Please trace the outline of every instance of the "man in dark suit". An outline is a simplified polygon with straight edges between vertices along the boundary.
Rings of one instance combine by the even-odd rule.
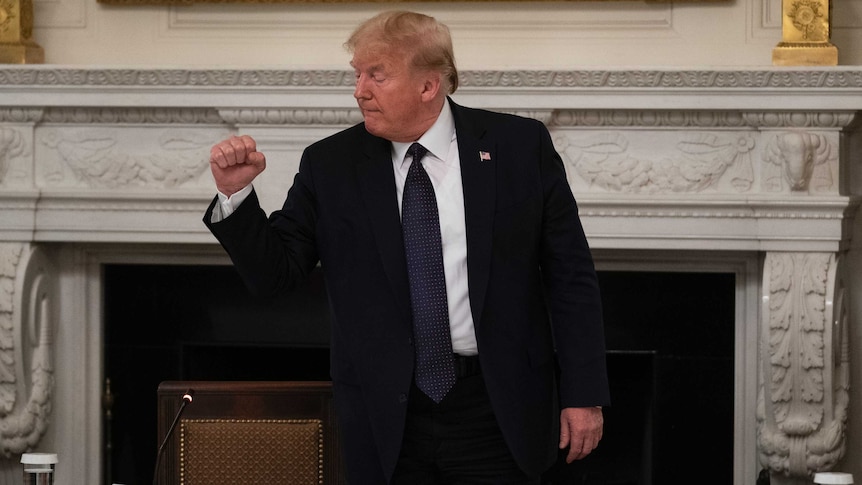
[[[448,28],[429,17],[411,12],[385,12],[359,26],[347,43],[356,75],[355,96],[365,122],[308,146],[283,208],[266,219],[250,183],[265,168],[265,158],[249,136],[232,137],[212,147],[211,165],[219,193],[203,219],[229,254],[248,287],[258,295],[272,295],[297,285],[320,262],[330,298],[332,327],[331,372],[348,479],[358,485],[444,483],[536,483],[561,449],[568,448],[567,461],[583,458],[599,444],[603,425],[601,406],[609,402],[599,290],[592,260],[560,157],[554,149],[547,129],[535,120],[461,107],[448,98],[458,83]],[[418,178],[431,181],[419,205],[432,206],[434,229],[413,229]],[[426,343],[425,307],[444,308],[429,320],[444,320],[444,342]],[[423,236],[420,245],[434,246],[433,271],[416,263],[416,232]],[[442,292],[436,307],[425,300]],[[427,289],[438,282],[442,291]]]

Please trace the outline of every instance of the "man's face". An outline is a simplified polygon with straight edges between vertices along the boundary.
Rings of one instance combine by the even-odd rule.
[[[411,70],[405,58],[394,53],[390,55],[378,55],[367,49],[355,51],[351,64],[355,70],[356,82],[354,96],[363,115],[367,131],[372,134],[395,142],[408,142],[416,140],[427,129],[422,96],[425,86],[424,78]]]

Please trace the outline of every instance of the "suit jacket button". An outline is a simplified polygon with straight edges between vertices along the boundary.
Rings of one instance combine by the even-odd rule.
[[[403,403],[407,402],[408,399],[407,394],[406,394],[403,393],[398,396],[399,403]]]
[[[408,340],[408,344],[411,346],[413,346],[414,342],[413,337],[409,337]]]

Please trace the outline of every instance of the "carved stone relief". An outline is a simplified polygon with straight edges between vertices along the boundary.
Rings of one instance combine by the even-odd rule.
[[[823,129],[827,128],[840,129],[845,127],[852,122],[856,114],[851,111],[847,112],[791,111],[787,112],[769,111],[760,111],[756,112],[743,112],[742,116],[748,126],[767,128],[805,128],[810,127]]]
[[[718,128],[722,127],[741,128],[751,127],[743,113],[736,111],[713,110],[707,111],[675,110],[557,110],[551,121],[552,126],[569,127],[648,127],[652,128],[665,127],[681,128],[685,127],[702,128]]]
[[[38,176],[40,186],[84,187],[105,189],[140,188],[170,189],[203,185],[202,177],[208,172],[209,149],[219,137],[211,131],[202,132],[188,129],[165,129],[161,127],[154,128],[129,130],[113,127],[106,127],[98,129],[48,129],[40,133],[37,143],[48,150],[40,164]]]
[[[348,126],[359,123],[363,120],[361,113],[358,109],[222,109],[218,111],[221,119],[232,125],[242,124],[269,125],[323,125]]]
[[[31,153],[29,146],[30,137],[18,129],[10,127],[0,127],[0,186],[21,186],[29,183],[31,175],[30,163]]]
[[[763,187],[766,192],[780,192],[789,190],[793,192],[824,193],[837,193],[838,150],[837,139],[833,142],[829,135],[800,131],[780,132],[770,138],[765,147],[763,155],[764,160]]]
[[[763,466],[779,477],[808,478],[816,472],[831,469],[844,453],[844,433],[849,403],[849,346],[847,336],[847,314],[844,285],[838,275],[839,261],[831,253],[768,253],[765,262],[763,280],[763,308],[762,347],[765,355],[762,361],[763,381],[760,390],[757,412],[760,462]]]
[[[42,119],[43,123],[85,124],[220,124],[221,120],[216,109],[184,108],[111,107],[95,108],[73,107],[46,109]]]
[[[39,248],[27,244],[13,243],[0,243],[0,452],[5,456],[25,452],[35,447],[47,429],[51,410],[54,381],[54,373],[52,360],[54,315],[53,308],[57,296],[53,281],[55,274],[49,261]]]
[[[557,135],[554,141],[566,165],[572,187],[586,186],[587,190],[630,193],[696,193],[708,190],[717,190],[737,193],[750,191],[754,183],[754,172],[750,155],[756,143],[753,135],[747,132],[736,133],[716,132],[652,135],[651,139],[663,136],[660,142],[653,140],[642,141],[635,149],[631,140],[636,134],[620,132],[601,132],[580,136],[573,134]]]

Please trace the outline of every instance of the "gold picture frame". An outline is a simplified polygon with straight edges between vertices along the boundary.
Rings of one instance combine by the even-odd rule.
[[[270,4],[293,3],[387,3],[399,3],[416,0],[97,0],[98,3],[106,5],[118,5],[122,6],[143,5],[189,5],[205,3],[210,4]],[[715,3],[725,3],[733,0],[563,0],[570,2],[614,2],[635,1],[641,3]],[[560,1],[558,0],[456,0],[460,2],[488,2],[492,1],[531,2]],[[419,0],[420,2],[437,3],[450,0]]]

